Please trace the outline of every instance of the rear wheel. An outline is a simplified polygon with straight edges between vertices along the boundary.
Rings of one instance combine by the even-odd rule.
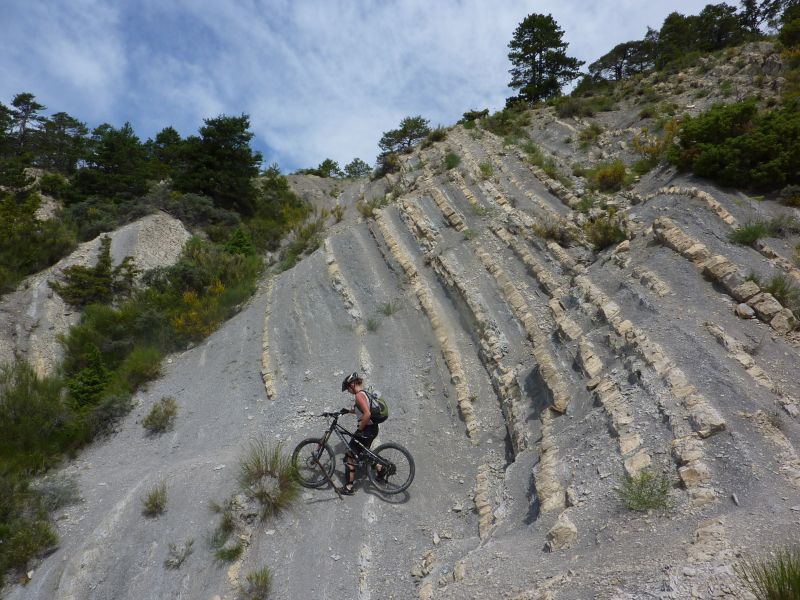
[[[372,451],[381,458],[379,463],[370,463],[367,467],[367,474],[373,485],[381,492],[385,494],[397,494],[407,489],[413,481],[415,473],[415,463],[409,451],[399,444],[387,443],[380,446]],[[384,471],[379,473],[378,468],[379,467]]]
[[[319,438],[309,438],[300,442],[295,448],[292,454],[292,464],[296,470],[298,482],[304,487],[319,488],[328,483],[335,470],[335,456],[331,448]]]

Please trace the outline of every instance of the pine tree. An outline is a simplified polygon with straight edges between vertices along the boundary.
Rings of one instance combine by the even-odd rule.
[[[559,95],[562,87],[579,76],[579,69],[583,62],[566,55],[567,43],[563,41],[563,32],[551,15],[534,14],[526,17],[518,26],[509,45],[510,50],[508,57],[514,67],[509,71],[512,77],[509,87],[519,90],[519,97],[529,103],[541,101]]]

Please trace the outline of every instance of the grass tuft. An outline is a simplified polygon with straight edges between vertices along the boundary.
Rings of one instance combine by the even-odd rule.
[[[443,160],[443,165],[446,170],[450,170],[456,167],[460,164],[461,160],[460,156],[452,152],[448,152],[445,156]]]
[[[366,321],[366,327],[369,332],[376,332],[380,325],[380,320],[375,317],[369,317]]]
[[[765,237],[768,233],[767,225],[761,221],[754,221],[737,227],[730,235],[730,240],[735,243],[742,245],[746,245],[753,246],[761,237]]]
[[[162,482],[151,488],[142,500],[143,504],[142,514],[148,517],[155,517],[161,515],[166,511],[167,499],[167,493],[166,482]]]
[[[172,569],[176,570],[180,568],[185,560],[193,553],[193,549],[194,539],[190,538],[180,545],[173,543],[169,543],[168,557],[164,560],[164,567],[168,569]]]
[[[784,273],[777,273],[766,282],[762,282],[759,284],[762,290],[769,293],[779,301],[783,306],[795,311],[800,307],[800,290]]]
[[[269,567],[265,566],[261,569],[250,573],[246,576],[245,584],[240,587],[240,592],[245,600],[266,600],[270,594],[272,578]]]
[[[481,178],[484,180],[491,178],[494,172],[492,164],[488,162],[484,162],[479,164],[479,169],[481,174]]]
[[[626,508],[633,511],[644,511],[652,509],[665,509],[670,507],[669,492],[672,484],[666,475],[645,470],[636,475],[632,476],[627,475],[623,478],[621,486],[617,491],[618,496]]]
[[[272,446],[261,438],[252,441],[239,463],[239,484],[244,493],[250,498],[258,501],[261,506],[261,516],[262,520],[278,514],[290,507],[298,497],[299,487],[296,477],[296,471],[289,457],[284,455],[280,445]]]
[[[159,434],[172,429],[177,412],[178,407],[175,398],[166,395],[153,405],[151,409],[142,422],[143,427],[147,430],[149,434]]]
[[[400,307],[400,303],[396,300],[386,302],[381,305],[380,310],[382,314],[388,317],[394,314],[399,311]]]
[[[781,550],[772,558],[757,559],[755,558],[745,559],[734,567],[737,574],[751,593],[755,596],[756,600],[795,600],[800,597],[800,546]]]
[[[233,562],[241,556],[244,550],[244,544],[240,541],[235,544],[227,546],[224,545],[216,550],[214,554],[216,560],[223,562]]]
[[[337,204],[330,209],[330,214],[334,219],[335,223],[339,223],[343,220],[346,208],[343,204]]]

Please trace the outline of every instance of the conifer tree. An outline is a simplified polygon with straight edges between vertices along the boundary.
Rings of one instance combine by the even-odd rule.
[[[551,15],[533,14],[527,16],[518,26],[509,45],[510,50],[508,57],[514,67],[509,71],[512,77],[509,87],[519,90],[519,98],[529,103],[537,102],[559,95],[563,86],[578,77],[579,69],[583,62],[566,55],[567,43],[563,41],[563,32]]]

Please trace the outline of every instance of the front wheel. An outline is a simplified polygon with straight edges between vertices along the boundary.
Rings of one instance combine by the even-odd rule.
[[[407,489],[413,481],[415,474],[415,463],[409,451],[399,444],[387,443],[381,445],[372,452],[379,457],[379,461],[373,462],[368,465],[367,472],[369,478],[373,485],[381,492],[385,494],[397,494]],[[382,472],[377,471],[379,465]]]
[[[320,488],[330,481],[335,469],[335,456],[331,448],[319,438],[307,438],[299,443],[293,451],[291,460],[297,474],[298,481],[302,486],[310,488]]]

